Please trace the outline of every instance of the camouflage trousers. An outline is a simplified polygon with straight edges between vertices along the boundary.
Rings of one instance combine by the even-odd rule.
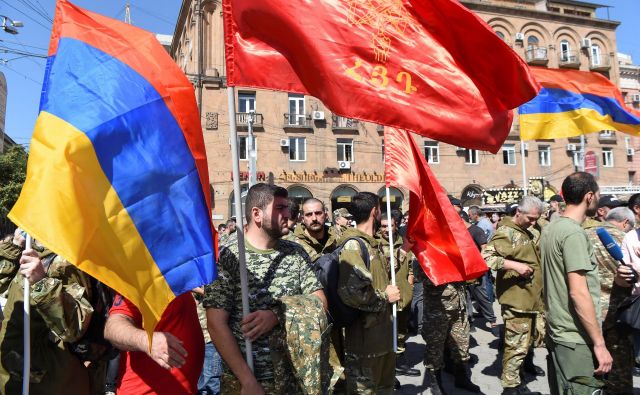
[[[524,313],[515,311],[507,307],[503,307],[502,311],[502,315],[505,327],[503,357],[501,383],[504,388],[512,388],[521,385],[520,370],[526,356],[530,348],[536,345],[536,339],[544,339],[544,320],[543,315],[535,312],[529,313]]]
[[[381,395],[394,393],[396,355],[392,352],[376,357],[360,356],[349,354],[345,355],[345,366],[347,394],[372,394]]]
[[[427,369],[438,370],[443,369],[445,344],[450,353],[454,363],[460,364],[465,363],[470,359],[469,352],[469,336],[470,326],[466,309],[466,300],[464,288],[460,288],[459,295],[451,299],[456,302],[451,304],[451,300],[445,301],[439,296],[432,295],[428,292],[424,293],[424,305],[422,335],[426,345],[424,357],[424,362]]]

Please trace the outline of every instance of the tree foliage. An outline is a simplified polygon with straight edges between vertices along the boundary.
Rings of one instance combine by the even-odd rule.
[[[27,154],[22,146],[17,145],[9,148],[4,153],[0,155],[0,221],[4,220],[11,209],[18,199],[23,184],[25,180],[27,163]]]

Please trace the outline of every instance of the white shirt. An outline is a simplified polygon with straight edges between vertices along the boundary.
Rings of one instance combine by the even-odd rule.
[[[638,239],[638,235],[635,229],[626,234],[623,240],[621,248],[622,249],[624,262],[631,265],[636,272],[640,274],[640,257],[635,253],[634,249],[638,249],[640,252],[640,240]],[[635,283],[632,290],[632,295],[640,295],[640,279]]]

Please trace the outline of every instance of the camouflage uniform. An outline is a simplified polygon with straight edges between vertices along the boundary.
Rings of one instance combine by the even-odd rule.
[[[357,237],[363,240],[367,246],[371,265],[367,271],[360,249],[360,244],[355,240],[348,240],[340,254],[340,265],[338,294],[346,305],[359,309],[361,313],[355,322],[345,328],[345,370],[347,378],[347,392],[363,394],[392,394],[394,389],[395,367],[395,355],[393,348],[391,309],[385,291],[390,282],[384,259],[377,239],[355,228],[349,228],[343,233],[343,238]]]
[[[297,225],[293,234],[293,240],[301,246],[309,256],[312,262],[314,262],[323,255],[334,251],[339,246],[335,228],[330,226],[325,226],[325,241],[317,240],[309,235],[306,231],[304,224]]]
[[[253,247],[246,241],[246,263],[249,281],[248,286],[250,311],[275,309],[279,299],[286,296],[310,294],[322,288],[311,268],[308,256],[301,247],[294,243],[280,239],[272,250],[259,250]],[[218,264],[219,278],[205,287],[205,296],[203,302],[205,308],[223,309],[229,313],[228,324],[244,356],[245,344],[241,328],[241,322],[243,318],[238,259],[238,247],[235,243],[221,249]],[[285,336],[282,325],[278,325],[268,334],[264,335],[253,342],[254,375],[268,394],[301,393],[294,375],[289,361],[281,356],[286,354],[286,350],[273,346],[279,344],[275,339]],[[225,365],[221,381],[222,393],[227,394],[239,393],[240,386],[230,369]]]
[[[234,231],[234,232],[230,234],[223,238],[221,237],[220,241],[219,242],[219,246],[222,247],[233,245],[237,245],[237,231]]]
[[[80,339],[87,329],[92,315],[90,278],[68,262],[48,252],[43,258],[45,262],[49,262],[46,277],[31,286],[31,359],[30,394],[90,394],[92,382],[89,371],[76,356],[69,351],[68,342],[74,342]],[[23,276],[15,275],[9,284],[7,304],[0,334],[0,389],[3,394],[20,394],[22,383],[23,345]],[[7,262],[2,262],[2,267],[7,267]],[[105,371],[94,371],[97,375]]]
[[[403,244],[403,238],[394,233],[394,254],[396,262],[396,284],[400,290],[400,300],[397,304],[397,333],[398,331],[397,353],[400,354],[405,351],[405,346],[408,335],[408,323],[411,313],[410,307],[413,296],[413,284],[409,284],[408,277],[413,274],[413,254],[410,252],[406,254],[400,252],[400,248]],[[385,257],[385,267],[390,276],[390,243],[379,233],[378,239]]]
[[[465,282],[456,282],[435,286],[423,273],[420,277],[423,283],[423,302],[424,306],[422,332],[425,344],[424,364],[427,369],[435,371],[441,370],[444,365],[445,342],[453,360],[458,365],[463,365],[470,359],[469,350],[469,336],[470,326],[467,313]]]
[[[498,300],[502,307],[502,314],[505,325],[504,346],[501,383],[504,388],[512,388],[517,387],[521,384],[520,370],[530,348],[535,345],[540,345],[544,337],[544,320],[543,316],[544,304],[542,299],[543,277],[538,246],[540,232],[535,226],[526,230],[515,224],[510,217],[502,221],[500,226],[485,248],[482,254],[488,265],[497,272],[496,283],[496,291]],[[526,264],[534,270],[529,279],[523,279],[519,274],[512,270],[504,270],[504,262],[507,259]]]
[[[618,307],[631,292],[631,288],[623,288],[614,283],[614,279],[618,263],[613,259],[597,236],[596,231],[599,227],[605,228],[612,236],[618,245],[622,243],[625,233],[609,223],[592,220],[586,221],[583,225],[593,247],[598,266],[598,270],[600,278],[600,303],[604,320],[602,328],[606,346],[610,352],[613,359],[612,368],[607,377],[605,390],[606,394],[629,394],[633,392],[633,377],[632,373],[634,365],[633,344],[632,333],[616,324],[616,315]]]

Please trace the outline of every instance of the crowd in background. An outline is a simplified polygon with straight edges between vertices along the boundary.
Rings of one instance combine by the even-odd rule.
[[[219,226],[218,280],[173,299],[150,337],[142,328],[142,317],[137,307],[36,241],[30,250],[24,250],[25,233],[19,229],[0,243],[0,290],[4,298],[2,327],[0,333],[0,391],[4,394],[20,393],[22,383],[22,277],[31,283],[31,332],[32,344],[31,393],[73,394],[194,394],[392,393],[401,386],[396,376],[421,376],[405,357],[407,338],[420,333],[425,341],[424,365],[427,385],[434,395],[456,392],[443,386],[443,371],[454,376],[454,386],[476,394],[482,391],[471,379],[469,344],[471,331],[481,327],[500,339],[503,394],[537,394],[527,388],[522,375],[547,376],[552,394],[590,394],[604,388],[606,394],[632,394],[632,374],[639,361],[640,337],[620,315],[633,308],[634,296],[640,295],[640,284],[636,272],[640,272],[640,193],[623,202],[610,195],[600,196],[597,182],[587,173],[575,173],[564,180],[561,193],[545,203],[530,195],[501,212],[486,212],[476,205],[464,209],[457,198],[449,197],[490,270],[473,281],[443,283],[428,277],[411,251],[415,241],[407,234],[408,214],[393,210],[388,216],[377,195],[364,192],[353,197],[350,206],[329,213],[323,202],[311,197],[300,204],[277,185],[257,184],[248,190],[243,222],[236,217]],[[250,315],[243,315],[237,227],[243,226]],[[533,363],[534,349],[543,346],[550,352],[546,371]],[[601,238],[604,230],[623,251],[621,262]],[[392,310],[396,305],[397,337],[393,339]],[[246,339],[250,340],[253,369],[248,365]],[[494,311],[496,298],[501,309]]]

